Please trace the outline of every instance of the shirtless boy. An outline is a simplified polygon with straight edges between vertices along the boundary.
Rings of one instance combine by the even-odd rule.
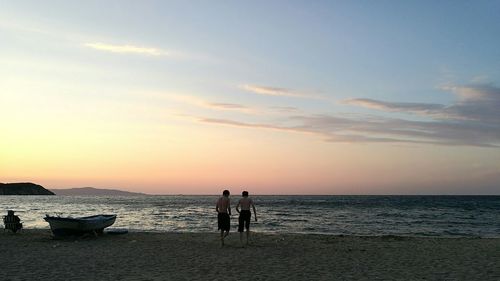
[[[216,204],[216,210],[218,213],[218,228],[220,231],[221,247],[224,246],[224,238],[229,234],[230,228],[230,218],[231,212],[230,201],[229,197],[230,193],[227,189],[223,191],[223,196],[219,198]]]
[[[242,194],[243,198],[240,199],[236,207],[236,211],[240,214],[239,217],[239,221],[238,232],[240,232],[240,241],[243,246],[243,229],[245,226],[246,230],[246,241],[245,245],[248,245],[249,233],[251,214],[250,207],[252,207],[254,213],[255,221],[257,221],[257,218],[255,206],[252,199],[248,198],[248,191],[243,191]],[[240,212],[239,207],[241,207],[241,211]]]

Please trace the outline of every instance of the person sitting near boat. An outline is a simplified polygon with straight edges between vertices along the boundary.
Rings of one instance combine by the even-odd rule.
[[[22,229],[22,224],[20,220],[19,216],[15,215],[13,210],[8,210],[8,214],[5,216],[4,217],[4,221],[5,229],[8,229],[14,232],[15,234],[18,230]]]

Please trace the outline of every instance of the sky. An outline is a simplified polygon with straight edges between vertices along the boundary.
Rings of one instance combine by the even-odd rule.
[[[243,189],[258,194],[500,194],[500,35],[500,1],[103,1],[0,1],[0,182],[35,182],[49,189],[83,187],[111,188],[153,194],[218,194],[225,188],[238,195]]]

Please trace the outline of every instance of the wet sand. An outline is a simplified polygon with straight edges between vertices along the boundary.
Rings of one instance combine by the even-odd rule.
[[[288,234],[271,234],[253,233],[250,245],[241,249],[238,233],[231,233],[224,248],[220,248],[218,233],[132,233],[121,235],[104,234],[98,237],[90,236],[60,240],[53,239],[49,230],[27,230],[14,234],[0,231],[0,248],[1,280],[500,280],[500,239],[442,238],[365,237]]]

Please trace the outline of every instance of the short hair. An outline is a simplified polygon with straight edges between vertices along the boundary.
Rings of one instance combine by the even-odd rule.
[[[8,210],[8,215],[14,215],[14,211],[12,210]]]
[[[223,193],[223,195],[225,195],[229,196],[230,194],[229,190],[224,190]]]
[[[243,191],[242,194],[243,197],[247,197],[249,195],[248,191]]]

